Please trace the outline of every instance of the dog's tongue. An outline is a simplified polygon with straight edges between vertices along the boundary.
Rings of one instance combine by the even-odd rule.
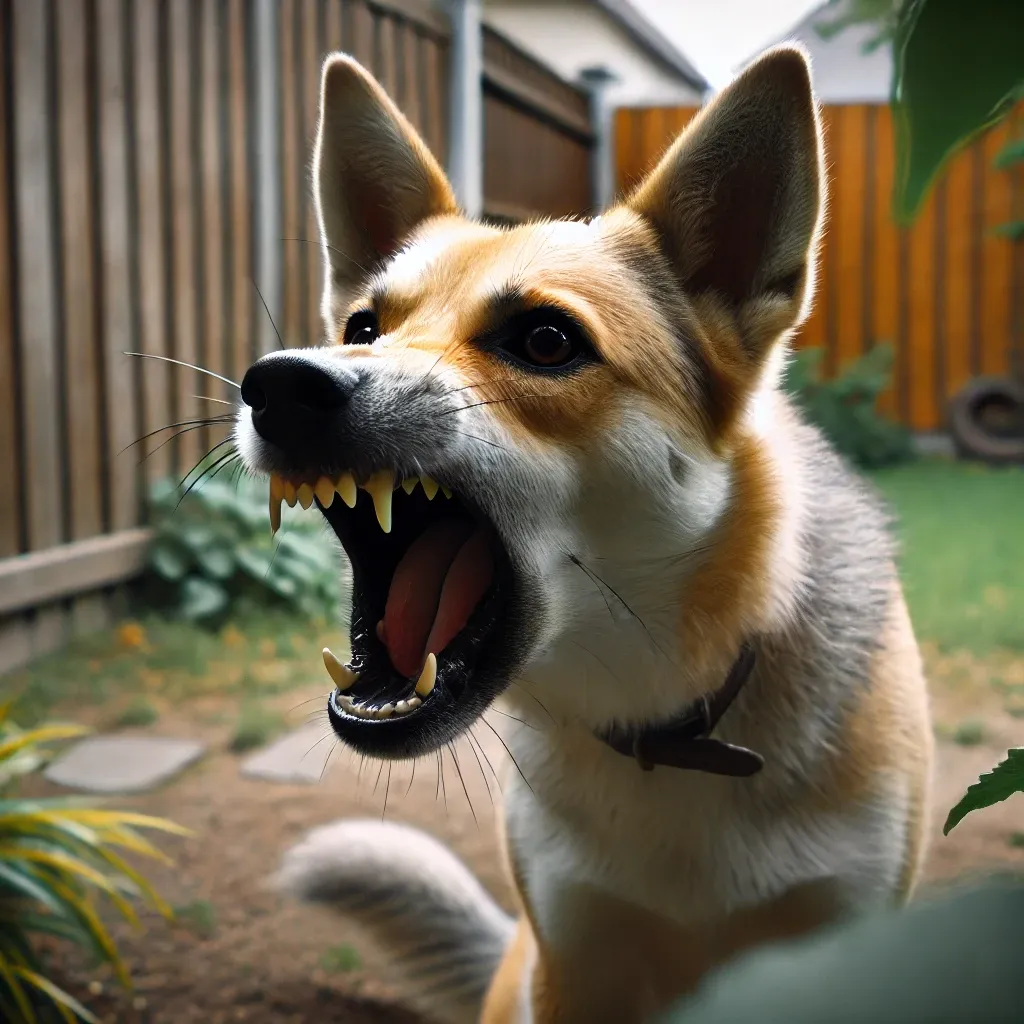
[[[494,569],[490,546],[484,531],[465,521],[445,520],[432,525],[409,547],[396,569],[391,584],[386,605],[381,638],[396,670],[407,677],[415,677],[420,671],[427,653],[439,654],[463,628],[492,582]]]

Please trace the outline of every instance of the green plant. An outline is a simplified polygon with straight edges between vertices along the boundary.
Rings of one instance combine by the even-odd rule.
[[[1007,751],[1007,757],[988,773],[983,773],[979,778],[978,782],[971,785],[964,796],[951,810],[943,827],[943,834],[948,834],[969,812],[994,805],[1019,792],[1024,792],[1024,749],[1013,748]]]
[[[215,933],[217,921],[215,908],[209,900],[198,899],[174,908],[175,917],[177,921],[185,926],[200,938],[209,938]]]
[[[833,378],[824,380],[821,369],[822,349],[812,348],[797,351],[788,364],[784,384],[810,421],[819,427],[840,453],[862,468],[873,468],[905,461],[912,457],[913,451],[909,431],[882,416],[877,410],[877,398],[890,383],[893,351],[886,345],[878,345],[846,366]]]
[[[986,738],[986,730],[983,722],[975,720],[969,720],[959,724],[953,732],[952,738],[955,743],[962,746],[975,746],[981,744]]]
[[[151,724],[159,719],[159,711],[147,697],[140,695],[131,699],[120,712],[116,719],[116,726],[121,728],[146,726]]]
[[[173,913],[141,873],[132,867],[115,851],[119,848],[166,862],[166,857],[136,830],[148,827],[178,834],[189,834],[171,822],[140,814],[83,806],[80,801],[19,798],[12,790],[19,779],[37,770],[47,760],[46,744],[85,733],[83,727],[55,725],[23,732],[9,719],[10,704],[0,706],[0,1019],[13,1022],[33,1022],[45,1008],[55,1009],[64,1021],[96,1020],[89,1011],[47,977],[32,938],[53,935],[91,950],[101,962],[109,963],[123,984],[130,985],[130,977],[110,934],[98,914],[97,897],[102,893],[129,922],[138,922],[132,899],[140,898],[169,919]]]
[[[321,967],[326,971],[333,973],[346,973],[358,969],[361,965],[361,959],[357,951],[349,945],[338,945],[326,950],[320,959]]]
[[[233,752],[240,753],[263,745],[283,728],[284,722],[280,715],[266,708],[258,701],[248,701],[242,706],[229,747]]]
[[[301,510],[289,516],[275,539],[271,534],[266,485],[242,476],[234,485],[223,479],[207,479],[183,495],[173,481],[158,482],[150,492],[155,537],[149,553],[146,593],[152,603],[190,621],[219,626],[231,613],[255,606],[286,606],[310,617],[336,618],[340,607],[341,584],[336,553],[317,516],[304,517]]]

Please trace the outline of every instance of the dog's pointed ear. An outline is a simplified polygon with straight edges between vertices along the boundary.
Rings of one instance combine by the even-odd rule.
[[[725,88],[693,121],[625,203],[651,223],[683,289],[691,296],[708,296],[737,317],[743,346],[762,354],[764,343],[798,320],[813,277],[814,244],[823,207],[821,139],[808,62],[801,49],[787,46],[768,51]]]
[[[458,212],[456,200],[445,174],[419,135],[376,81],[354,58],[336,53],[325,60],[321,80],[319,123],[314,153],[314,195],[326,271],[322,310],[329,332],[337,323],[339,314],[349,300],[347,294],[400,248],[405,238],[425,220],[433,216]]]

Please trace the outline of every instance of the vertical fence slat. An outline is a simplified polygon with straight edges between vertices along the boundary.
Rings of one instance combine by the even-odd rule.
[[[12,227],[8,215],[11,206],[10,185],[11,155],[8,151],[11,99],[7,94],[10,66],[8,58],[10,40],[7,36],[9,9],[5,0],[0,1],[0,478],[11,482],[0,502],[0,558],[16,554],[20,551],[22,528],[21,505],[23,494],[20,463],[19,412],[17,372],[18,368],[14,328],[13,240]],[[0,643],[5,644],[9,641],[0,634]]]
[[[865,169],[863,155],[866,144],[866,109],[862,104],[839,107],[834,125],[833,154],[834,167],[842,170],[833,179],[835,213],[832,224],[836,260],[835,265],[838,286],[835,290],[836,310],[836,368],[842,368],[861,354],[864,294],[863,240],[864,230],[863,199],[866,193]]]
[[[301,246],[304,256],[306,295],[305,330],[300,343],[307,346],[319,343],[321,339],[320,300],[324,281],[313,201],[311,173],[311,160],[318,115],[318,87],[323,48],[318,25],[319,4],[306,2],[303,6],[303,91],[301,95],[304,128],[300,151],[294,156],[302,169],[301,180],[304,201],[301,236],[307,240]]]
[[[294,345],[299,334],[300,315],[299,311],[300,287],[299,250],[303,244],[295,240],[301,235],[296,180],[301,163],[298,159],[297,101],[295,83],[295,48],[294,44],[295,0],[282,0],[279,13],[281,74],[281,143],[282,165],[281,170],[283,247],[284,257],[284,297],[281,329],[285,345]]]
[[[232,248],[232,279],[229,283],[232,299],[232,377],[239,382],[254,355],[251,345],[253,335],[252,234],[252,214],[250,208],[250,187],[248,145],[249,135],[246,32],[247,26],[245,0],[230,0],[228,32],[230,49],[229,98],[230,135],[231,142],[229,176],[232,197],[231,210]]]
[[[205,246],[201,287],[203,291],[204,338],[203,366],[219,374],[225,375],[225,293],[223,249],[224,235],[222,193],[222,143],[220,115],[221,82],[220,43],[222,28],[220,21],[221,4],[207,0],[201,5],[200,43],[202,67],[201,124],[201,240]],[[225,392],[225,385],[208,375],[201,375],[201,394],[212,398],[229,399],[235,396]],[[199,409],[202,416],[210,417],[222,414],[224,407],[205,400]],[[208,434],[208,447],[224,437],[224,427],[214,427]]]
[[[196,156],[193,150],[191,124],[191,91],[193,83],[193,59],[190,28],[195,9],[191,3],[169,4],[171,75],[171,206],[173,290],[170,300],[173,311],[173,356],[184,362],[195,363],[197,358],[194,229],[194,204],[197,198],[193,193],[192,161]],[[192,397],[198,390],[198,372],[176,366],[171,374],[174,382],[175,412],[180,421],[197,420],[199,403]],[[184,473],[198,462],[200,451],[196,431],[192,430],[179,436],[177,473]]]
[[[945,379],[947,395],[956,393],[970,378],[971,309],[970,293],[974,283],[972,271],[972,235],[971,204],[972,182],[971,155],[969,151],[959,155],[951,164],[946,176],[944,307],[945,337]]]
[[[398,98],[398,68],[396,46],[396,23],[394,18],[380,14],[377,20],[377,28],[379,35],[379,65],[375,65],[374,70],[376,75],[392,100]]]
[[[447,164],[446,108],[446,87],[444,78],[444,65],[439,45],[433,40],[424,40],[422,44],[426,83],[425,99],[426,103],[426,138],[431,149],[443,167]]]
[[[980,139],[986,173],[984,199],[984,240],[982,246],[982,374],[1004,374],[1008,369],[1007,354],[1012,332],[1011,304],[1012,288],[1012,244],[1004,237],[996,233],[996,229],[1010,220],[1013,207],[1011,174],[993,168],[994,159],[1010,138],[1010,124],[1004,121]]]
[[[899,235],[891,216],[891,202],[894,173],[893,142],[891,115],[888,107],[879,107],[876,112],[874,145],[876,178],[873,192],[871,272],[872,276],[872,342],[889,344],[898,359],[900,350],[898,334],[899,328]],[[896,415],[896,393],[890,386],[880,398],[879,408],[888,415]]]
[[[101,456],[100,385],[95,310],[93,176],[93,154],[90,133],[86,11],[84,0],[64,0],[54,8],[57,18],[61,189],[62,195],[63,296],[66,388],[70,539],[80,539],[97,534],[103,529],[103,465]]]
[[[326,0],[327,5],[326,16],[326,32],[324,42],[325,53],[344,50],[343,9],[342,0]]]
[[[167,172],[167,155],[164,151],[159,79],[161,63],[160,27],[157,12],[158,0],[135,0],[135,58],[136,148],[134,154],[139,206],[138,231],[140,328],[139,351],[155,355],[167,355],[165,288],[166,273],[164,243],[166,236],[164,213],[165,176]],[[171,375],[168,364],[154,359],[143,359],[141,367],[143,386],[143,412],[139,434],[160,430],[172,422],[170,402]],[[149,480],[163,479],[170,471],[171,445],[165,443],[171,431],[163,431],[135,448],[136,459],[146,455],[146,470]]]
[[[39,550],[61,542],[61,455],[56,410],[60,397],[58,392],[56,296],[52,223],[54,212],[50,170],[51,146],[47,82],[46,5],[17,3],[13,7],[14,42],[16,203],[19,275],[22,388],[24,416],[23,433],[25,449],[25,490],[28,542],[31,550]]]
[[[120,453],[137,438],[132,361],[122,353],[133,350],[129,280],[128,143],[126,126],[123,4],[118,0],[99,0],[97,25],[99,88],[98,96],[102,209],[101,233],[103,260],[103,336],[107,432],[110,527],[113,531],[136,525],[139,505],[137,489],[136,459],[131,452]]]

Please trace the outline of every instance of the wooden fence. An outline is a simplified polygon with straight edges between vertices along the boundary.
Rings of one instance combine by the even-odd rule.
[[[957,156],[943,175],[915,223],[908,229],[897,228],[889,217],[894,165],[891,113],[886,105],[837,105],[824,109],[830,199],[816,305],[796,344],[825,348],[827,369],[833,372],[878,342],[890,342],[896,354],[893,386],[881,401],[885,410],[917,431],[944,430],[947,402],[971,376],[1024,372],[1024,243],[1011,241],[996,231],[1001,224],[1024,217],[1024,172],[994,169],[994,158],[1010,137],[1019,137],[1024,129],[1024,107]],[[695,108],[669,109],[620,109],[616,123],[617,182],[622,190],[634,184],[696,113]]]
[[[268,291],[285,344],[315,344],[319,338],[320,254],[311,204],[309,170],[321,60],[329,50],[346,49],[372,69],[442,159],[447,147],[449,25],[427,0],[280,0],[273,7],[269,50],[259,3],[229,0],[0,0],[0,473],[6,483],[0,503],[0,672],[109,617],[111,588],[140,570],[146,546],[144,491],[153,479],[184,473],[227,429],[190,422],[226,411],[234,389],[194,372],[122,354],[133,350],[199,364],[236,381],[272,335],[254,280]],[[494,33],[485,33],[485,208],[498,219],[585,212],[590,204],[590,126],[586,95],[567,85]],[[260,87],[271,73],[276,83],[272,112],[260,107]],[[278,232],[268,239],[263,199],[270,193]],[[261,130],[270,122],[278,127],[269,152],[261,148]],[[160,429],[177,422],[190,428],[175,438]],[[128,449],[138,438],[156,431],[148,443]],[[259,277],[270,265],[274,281]]]

